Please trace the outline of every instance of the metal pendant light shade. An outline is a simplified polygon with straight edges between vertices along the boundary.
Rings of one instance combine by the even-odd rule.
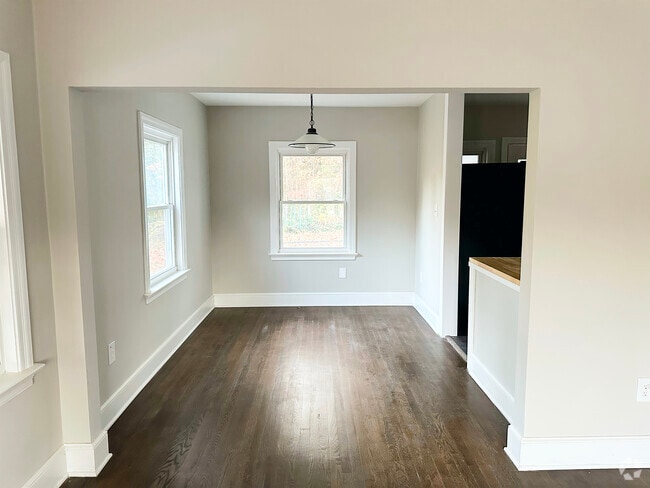
[[[309,154],[314,154],[319,150],[317,149],[335,147],[335,144],[326,139],[318,134],[314,126],[313,107],[313,94],[310,94],[310,112],[311,116],[308,129],[306,134],[300,137],[295,141],[289,145],[290,147],[306,149]]]

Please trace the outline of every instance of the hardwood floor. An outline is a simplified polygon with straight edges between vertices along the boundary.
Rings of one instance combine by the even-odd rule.
[[[507,422],[466,373],[465,363],[444,340],[438,338],[411,307],[318,307],[300,308],[215,309],[142,392],[109,431],[110,450],[115,454],[97,479],[69,479],[64,487],[414,487],[575,487],[650,486],[650,471],[635,481],[625,482],[617,470],[518,473],[503,451]]]

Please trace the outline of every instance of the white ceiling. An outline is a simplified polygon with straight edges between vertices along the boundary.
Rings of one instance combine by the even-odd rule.
[[[314,106],[319,107],[419,107],[430,97],[432,93],[409,93],[407,94],[314,94]],[[207,106],[290,106],[309,107],[309,94],[263,93],[191,93],[198,99]]]

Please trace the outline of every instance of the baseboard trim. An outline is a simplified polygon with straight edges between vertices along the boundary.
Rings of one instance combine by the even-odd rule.
[[[93,443],[81,444],[64,444],[67,469],[67,474],[72,477],[96,477],[108,462],[112,455],[109,451],[108,442],[108,436],[106,430],[102,432]]]
[[[66,462],[66,455],[64,447],[62,445],[43,465],[23,486],[23,488],[59,488],[66,480],[68,476]]]
[[[518,469],[522,471],[551,470],[601,469],[635,469],[650,468],[650,436],[608,437],[524,438],[511,425],[508,429],[508,444],[505,451]]]
[[[120,387],[101,407],[101,418],[103,429],[108,430],[117,419],[160,369],[213,309],[214,298],[210,297],[139,367]]]
[[[332,293],[254,293],[232,294],[214,294],[214,306],[218,308],[225,307],[282,307],[305,306],[413,306],[413,292],[361,293],[342,293],[334,292]]]
[[[441,323],[439,317],[417,293],[413,293],[413,305],[416,310],[422,317],[436,334],[440,337],[442,337],[442,332]]]
[[[515,401],[513,395],[496,379],[479,359],[475,355],[470,352],[467,358],[467,369],[468,373],[508,421],[512,423],[513,414],[515,409]]]

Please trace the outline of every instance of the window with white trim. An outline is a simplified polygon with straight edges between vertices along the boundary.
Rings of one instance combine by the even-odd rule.
[[[139,126],[144,235],[145,289],[145,299],[148,303],[182,280],[187,274],[183,194],[182,129],[138,111]]]
[[[269,141],[270,204],[270,257],[275,260],[351,260],[356,258],[356,141],[335,141],[336,147],[327,149],[320,149],[316,155],[308,154],[306,150],[288,147],[289,141]]]
[[[4,404],[31,386],[36,372],[45,365],[33,364],[30,318],[20,190],[18,158],[16,141],[9,55],[0,50],[0,405]]]

